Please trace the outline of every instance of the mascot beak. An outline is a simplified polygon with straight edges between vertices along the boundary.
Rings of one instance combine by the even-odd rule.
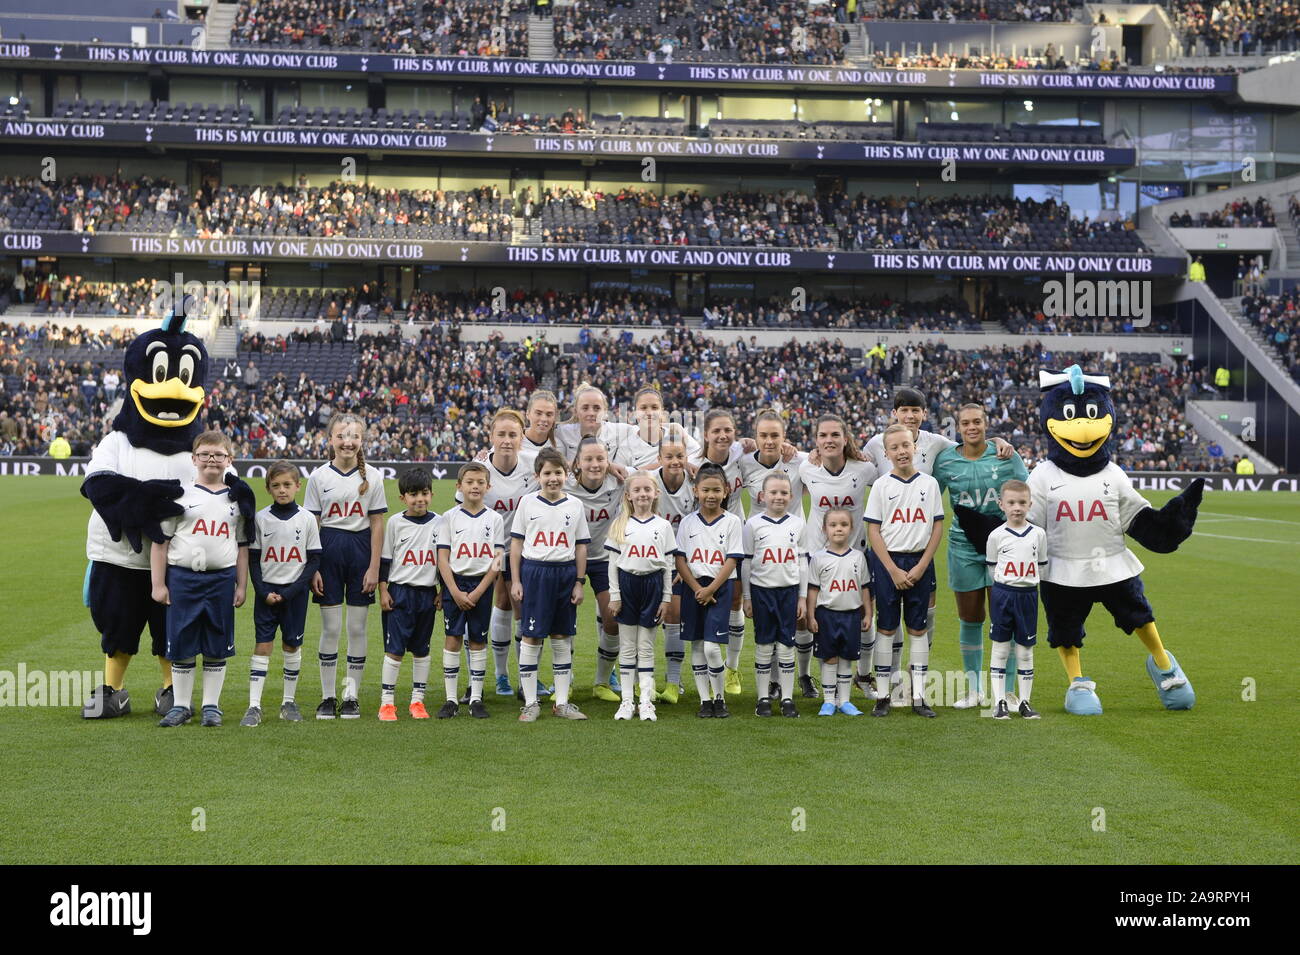
[[[1101,418],[1078,417],[1066,420],[1060,419],[1048,419],[1047,430],[1056,441],[1068,452],[1078,458],[1090,457],[1103,445],[1110,435],[1113,425],[1113,418],[1109,414]]]
[[[130,393],[137,410],[143,419],[151,424],[162,427],[186,427],[193,421],[202,407],[205,393],[201,387],[188,387],[176,376],[153,384],[138,378],[131,382]]]

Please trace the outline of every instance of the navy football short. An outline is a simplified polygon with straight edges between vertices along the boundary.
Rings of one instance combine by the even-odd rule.
[[[444,587],[442,591],[442,601],[444,616],[445,635],[461,638],[467,638],[471,645],[487,644],[493,600],[491,587],[480,598],[472,609],[463,611],[457,606],[448,588]],[[479,576],[453,575],[457,588],[470,595],[479,585],[483,578]]]
[[[205,659],[224,659],[234,655],[236,568],[228,568],[199,572],[176,566],[168,566],[166,579],[171,603],[167,615],[167,658],[172,661],[185,661],[202,655]]]
[[[415,658],[429,655],[437,608],[437,588],[389,583],[388,590],[395,609],[381,613],[385,652],[400,657],[409,651]]]
[[[701,640],[714,643],[727,644],[730,636],[730,617],[734,582],[729,577],[714,594],[714,602],[703,606],[697,600],[693,591],[688,590],[682,595],[680,607],[681,637],[683,641]],[[707,587],[713,583],[714,578],[696,578],[701,587]]]
[[[680,576],[674,571],[671,587],[671,594],[676,597],[682,598],[686,592],[684,582]]]
[[[1116,627],[1128,634],[1148,623],[1154,622],[1154,613],[1145,596],[1142,580],[1137,576],[1111,584],[1091,587],[1070,587],[1043,581],[1041,585],[1043,605],[1048,623],[1048,642],[1051,647],[1082,647],[1085,635],[1084,624],[1094,604],[1099,601],[1112,615]]]
[[[755,643],[762,645],[778,643],[784,646],[793,646],[796,626],[798,601],[798,586],[770,588],[752,585],[751,592],[754,625]]]
[[[323,584],[324,596],[313,596],[314,602],[324,606],[334,606],[344,604],[351,606],[368,606],[374,603],[375,593],[363,593],[364,576],[371,562],[370,530],[351,532],[322,526],[320,533],[322,551],[319,569]]]
[[[921,578],[911,589],[897,590],[890,574],[872,551],[868,551],[867,555],[873,583],[872,588],[876,601],[877,630],[896,633],[901,617],[910,630],[918,632],[926,630],[930,596],[936,590],[936,577],[932,560]],[[923,554],[919,552],[910,553],[890,552],[890,558],[899,569],[906,572],[918,564]]]
[[[608,559],[601,561],[589,561],[586,566],[586,572],[594,594],[609,592],[609,571],[610,567]]]
[[[862,614],[860,610],[839,611],[824,607],[816,607],[815,614],[818,629],[814,637],[814,654],[819,660],[838,659],[856,660],[860,654]]]
[[[620,609],[615,618],[618,624],[650,628],[657,626],[656,617],[663,602],[663,576],[661,572],[645,574],[636,574],[620,568],[616,570],[620,587]]]
[[[521,564],[521,584],[523,591],[521,610],[521,636],[539,640],[552,635],[571,636],[576,634],[576,607],[572,602],[572,592],[577,579],[576,563],[572,561],[550,562],[522,559]]]
[[[94,626],[101,634],[101,648],[108,657],[120,651],[134,656],[139,650],[140,637],[147,624],[150,632],[153,656],[166,655],[168,607],[152,600],[151,570],[147,569],[132,569],[101,561],[91,563],[85,587],[85,602],[90,610]]]
[[[274,606],[268,605],[262,597],[256,596],[254,607],[255,643],[259,644],[273,642],[278,629],[281,634],[283,644],[298,647],[303,644],[308,604],[308,591],[304,589],[295,597],[287,601],[282,601]]]
[[[996,642],[1006,642],[1013,639],[1018,645],[1030,647],[1035,646],[1038,611],[1038,596],[1036,587],[1016,587],[1001,583],[994,583],[990,595],[989,605],[990,617],[990,639]]]

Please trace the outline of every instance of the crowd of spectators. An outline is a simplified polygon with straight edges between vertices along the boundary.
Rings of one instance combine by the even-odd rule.
[[[241,0],[230,36],[233,46],[350,49],[388,53],[525,57],[528,49],[526,12],[528,0]]]
[[[1272,296],[1249,294],[1242,297],[1240,310],[1260,332],[1275,351],[1280,361],[1296,381],[1300,381],[1300,289],[1293,288],[1281,294]]]
[[[990,432],[1008,438],[1030,462],[1043,459],[1048,447],[1038,425],[1038,369],[1079,362],[1111,377],[1117,409],[1117,457],[1123,466],[1140,469],[1194,470],[1208,465],[1208,457],[1182,413],[1185,400],[1206,391],[1202,372],[1187,373],[1158,363],[1155,357],[1047,352],[1040,343],[956,350],[939,341],[912,343],[903,348],[849,349],[842,341],[795,339],[779,347],[760,347],[753,339],[724,343],[703,332],[677,328],[638,345],[607,330],[586,336],[576,351],[556,356],[554,375],[562,402],[586,379],[605,390],[617,408],[649,380],[659,382],[668,408],[691,413],[722,405],[738,410],[742,429],[749,428],[754,410],[774,406],[787,418],[789,436],[796,445],[807,446],[815,417],[828,410],[843,415],[860,442],[887,425],[891,388],[908,382],[929,396],[931,421],[938,427],[966,400],[982,401],[990,416]],[[365,447],[368,459],[466,459],[486,445],[485,420],[500,406],[522,407],[536,380],[535,340],[464,342],[432,326],[405,340],[396,327],[333,347],[350,349],[350,371],[328,381],[313,380],[304,370],[291,380],[281,372],[239,376],[214,366],[210,373],[207,423],[230,434],[240,457],[323,458],[326,453],[323,425],[331,413],[344,408],[364,415],[370,424]],[[121,396],[120,351],[106,352],[101,362],[26,353],[34,331],[26,326],[0,326],[0,368],[6,385],[0,400],[0,450],[8,454],[43,454],[56,435],[63,435],[82,454],[105,432],[113,399]],[[314,331],[302,330],[287,340],[244,340],[262,355],[303,347]]]
[[[1216,2],[1195,2],[1191,0],[1175,0],[1171,13],[1177,30],[1190,47],[1200,43],[1213,55],[1237,52],[1246,55],[1263,51],[1286,52],[1300,49],[1300,4],[1292,0],[1220,0]]]
[[[828,65],[844,62],[845,36],[832,4],[812,5],[800,0],[714,0],[696,5],[688,0],[659,0],[651,16],[620,16],[613,13],[618,4],[612,0],[579,0],[555,11],[554,48],[561,58],[657,60],[671,63],[674,57],[701,62],[720,59],[747,63]]]
[[[1096,220],[1072,217],[1068,204],[988,196],[925,198],[852,196],[838,191],[813,195],[797,190],[775,193],[738,192],[707,196],[694,191],[662,195],[656,191],[624,187],[618,193],[550,187],[540,196],[543,243],[605,243],[662,245],[738,245],[862,251],[878,249],[1112,251],[1110,239],[1122,239],[1129,250],[1143,250],[1132,220]]]
[[[981,21],[1045,22],[1065,23],[1073,20],[1073,9],[1081,5],[1075,0],[979,0],[859,0],[857,12],[860,19],[905,20],[930,20],[938,22]]]
[[[702,325],[706,328],[756,328],[807,327],[819,329],[870,329],[918,332],[982,332],[982,326],[964,301],[947,296],[923,302],[896,301],[886,295],[860,298],[852,301],[830,298],[804,302],[798,309],[789,296],[762,300],[746,299],[723,300],[705,306]]]
[[[1053,44],[1049,43],[1039,55],[1023,50],[1013,54],[1004,51],[982,52],[920,52],[909,54],[896,50],[876,49],[872,51],[872,65],[878,68],[955,70],[960,69],[974,69],[990,71],[1023,70],[1079,70],[1093,72],[1119,72],[1128,70],[1114,50],[1105,55],[1094,56],[1082,49],[1078,59],[1069,59]]]
[[[1171,214],[1167,223],[1171,227],[1221,228],[1244,227],[1258,227],[1271,228],[1277,225],[1273,210],[1267,199],[1263,197],[1258,197],[1253,203],[1248,200],[1239,200],[1226,203],[1222,209],[1209,212],[1202,211],[1194,214],[1189,211]]]
[[[1023,298],[992,298],[985,305],[984,318],[999,322],[1014,334],[1037,335],[1055,334],[1068,335],[1105,334],[1176,334],[1185,332],[1177,316],[1171,313],[1159,313],[1148,316],[1150,324],[1140,327],[1134,326],[1132,317],[1048,315],[1044,312],[1046,293],[1033,303]]]
[[[188,191],[170,179],[148,176],[125,179],[114,176],[73,176],[53,185],[35,177],[7,177],[0,181],[0,229],[23,229],[65,230],[90,234],[140,225],[157,220],[173,221],[188,201]]]

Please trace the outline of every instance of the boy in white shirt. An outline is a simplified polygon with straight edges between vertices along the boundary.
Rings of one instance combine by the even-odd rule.
[[[1047,542],[1044,530],[1026,520],[1032,501],[1029,485],[1019,480],[1009,480],[1001,486],[999,505],[1008,520],[990,534],[986,547],[986,561],[992,569],[994,582],[990,595],[991,641],[990,676],[995,694],[994,718],[1004,720],[1011,718],[1006,696],[1006,668],[1014,639],[1019,699],[1018,713],[1025,719],[1041,718],[1029,703],[1033,680],[1033,651],[1038,613],[1038,581],[1047,562]]]

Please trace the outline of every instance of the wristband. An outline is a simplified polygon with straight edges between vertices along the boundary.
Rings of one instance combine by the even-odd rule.
[[[586,581],[586,577],[576,577],[576,583],[580,585],[585,585]]]

